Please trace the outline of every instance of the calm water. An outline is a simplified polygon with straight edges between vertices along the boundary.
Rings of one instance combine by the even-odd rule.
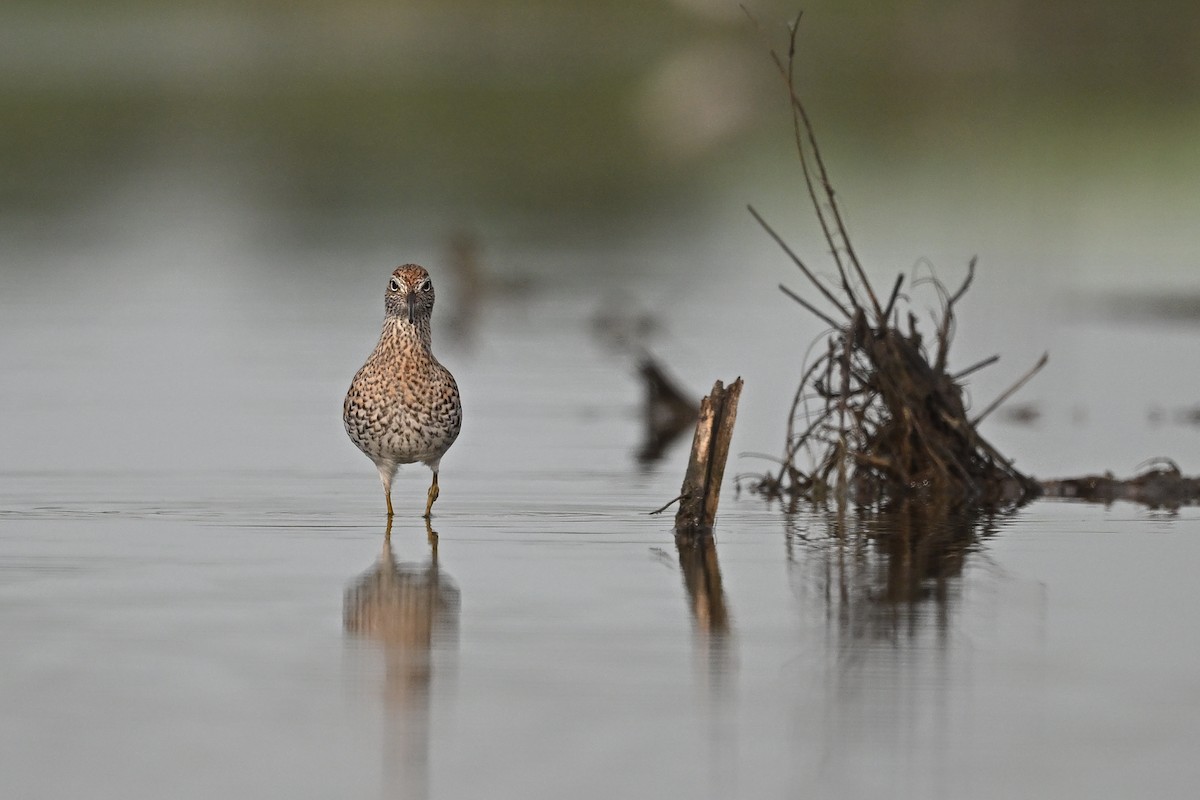
[[[397,482],[393,552],[384,552],[383,505],[373,467],[346,441],[339,415],[344,386],[374,342],[390,259],[330,257],[332,267],[241,269],[255,254],[144,244],[131,265],[115,265],[123,248],[19,273],[1,301],[0,631],[7,649],[0,671],[0,780],[8,797],[793,797],[1183,796],[1199,779],[1200,636],[1189,611],[1200,599],[1192,567],[1200,558],[1200,513],[1039,503],[1011,517],[945,532],[946,546],[903,557],[863,538],[907,523],[791,517],[726,487],[715,552],[677,551],[668,519],[645,514],[678,492],[686,445],[648,471],[636,467],[640,395],[630,359],[593,332],[597,314],[655,311],[662,330],[652,345],[697,392],[717,378],[747,377],[735,450],[776,452],[802,348],[815,331],[771,287],[793,277],[765,247],[737,281],[725,280],[723,263],[744,242],[713,239],[677,256],[696,265],[685,281],[660,270],[608,282],[609,272],[487,299],[467,341],[449,335],[459,293],[442,276],[437,347],[465,390],[466,429],[444,464],[433,546],[419,515],[429,473],[408,467]],[[975,389],[987,398],[1024,369],[1025,355],[1051,349],[1053,365],[1026,394],[1044,413],[1032,428],[994,422],[988,432],[1034,474],[1133,469],[1142,458],[1167,454],[1195,472],[1200,450],[1196,429],[1148,422],[1148,409],[1192,403],[1198,353],[1192,328],[1114,325],[1083,314],[1046,315],[1057,294],[1000,287],[983,273],[976,320],[962,323],[960,364],[997,349],[1017,355]],[[729,474],[761,468],[744,455]]]
[[[800,278],[744,211],[751,200],[820,271],[829,262],[800,188],[783,96],[759,39],[734,2],[474,3],[216,4],[135,2],[0,5],[0,662],[0,798],[839,798],[1186,797],[1200,784],[1200,635],[1193,610],[1200,605],[1200,512],[1038,503],[1011,517],[935,526],[922,520],[792,516],[735,490],[734,475],[763,469],[781,448],[785,415],[817,326],[774,288]],[[975,253],[981,270],[960,311],[953,366],[1001,353],[1001,364],[971,378],[971,401],[981,409],[1048,350],[1051,363],[1016,399],[1041,413],[1031,425],[990,418],[983,431],[1024,470],[1043,478],[1111,469],[1122,476],[1160,455],[1200,473],[1200,428],[1178,420],[1200,401],[1195,222],[1200,216],[1197,84],[1190,7],[1115,13],[1117,4],[973,4],[969,15],[942,4],[816,3],[806,10],[799,71],[860,254],[882,286],[926,258],[952,286]],[[376,339],[387,273],[409,259],[430,266],[438,291],[434,344],[464,390],[465,432],[444,461],[433,529],[420,521],[429,472],[414,466],[398,475],[389,548],[376,471],[344,436],[341,396]],[[678,493],[687,443],[649,469],[635,463],[641,432],[634,354],[597,331],[597,318],[652,332],[645,343],[697,397],[717,379],[746,379],[715,547],[676,547],[669,518],[646,514]],[[448,238],[474,231],[489,283],[475,294],[456,281]],[[1170,298],[1183,313],[1166,320],[1104,311],[1138,294]],[[758,0],[750,8],[778,47],[795,4]],[[916,313],[939,306],[933,294],[916,294]]]

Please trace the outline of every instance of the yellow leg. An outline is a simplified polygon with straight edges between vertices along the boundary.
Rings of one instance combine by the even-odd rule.
[[[424,518],[428,520],[431,516],[432,505],[439,496],[438,479],[438,474],[435,470],[433,474],[433,479],[427,495],[427,503]]]
[[[387,509],[387,515],[389,522],[394,515],[391,499],[391,484],[396,470],[394,465],[390,465],[386,463],[381,464],[377,463],[381,484],[384,490]]]

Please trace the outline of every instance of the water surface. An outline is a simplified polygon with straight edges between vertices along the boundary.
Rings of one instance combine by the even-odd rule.
[[[599,312],[652,310],[662,330],[652,344],[697,392],[713,378],[747,377],[735,450],[776,452],[801,353],[775,330],[814,335],[765,277],[791,278],[766,262],[743,281],[724,283],[718,257],[669,305],[670,280],[634,280],[632,299],[599,281],[490,298],[467,341],[449,335],[456,290],[439,293],[437,348],[464,387],[466,428],[444,463],[432,539],[419,517],[429,473],[406,467],[396,482],[397,519],[385,554],[383,502],[373,468],[346,440],[338,415],[344,386],[373,343],[389,264],[352,270],[351,279],[203,272],[196,265],[114,272],[79,303],[73,289],[92,274],[82,266],[24,279],[4,301],[2,460],[0,475],[0,623],[8,653],[0,672],[0,771],[7,796],[323,797],[338,795],[397,797],[781,797],[813,792],[844,797],[1180,796],[1197,781],[1200,638],[1185,611],[1199,599],[1190,566],[1200,558],[1200,512],[1038,503],[1008,518],[964,522],[921,553],[895,545],[914,522],[791,515],[726,486],[714,549],[676,548],[668,518],[646,515],[678,492],[686,444],[649,469],[637,467],[639,391],[631,357],[594,332]],[[1195,429],[1150,420],[1140,376],[1161,375],[1158,403],[1182,405],[1191,386],[1176,372],[1196,361],[1192,330],[1039,316],[1024,321],[1054,343],[1052,369],[1031,395],[1045,414],[1032,428],[996,421],[987,432],[1036,475],[1125,467],[1157,453],[1200,464]],[[989,338],[985,311],[980,335],[963,322],[963,364],[984,348],[1027,341]],[[727,474],[762,468],[746,455]]]

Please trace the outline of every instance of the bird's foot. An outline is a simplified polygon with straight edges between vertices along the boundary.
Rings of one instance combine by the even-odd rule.
[[[439,495],[439,489],[435,479],[435,481],[428,490],[426,507],[424,517],[427,520],[431,519],[431,510],[434,503]]]

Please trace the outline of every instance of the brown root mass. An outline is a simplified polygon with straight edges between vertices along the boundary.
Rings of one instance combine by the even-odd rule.
[[[995,357],[953,374],[947,362],[955,324],[955,308],[975,276],[973,259],[963,285],[951,295],[936,279],[931,281],[942,304],[932,340],[922,336],[908,298],[901,293],[905,277],[898,275],[884,304],[867,277],[850,239],[806,109],[797,93],[793,76],[796,30],[793,25],[786,59],[772,49],[771,55],[789,90],[796,146],[808,195],[834,262],[835,280],[821,281],[752,207],[749,211],[790,258],[820,297],[811,301],[781,285],[783,292],[833,329],[822,354],[805,370],[793,401],[784,455],[779,472],[758,476],[751,484],[763,495],[790,500],[853,502],[874,505],[915,498],[952,507],[996,507],[1020,504],[1040,494],[1039,484],[1019,471],[980,435],[976,425],[1045,363],[1046,356],[1027,375],[979,415],[969,418],[963,395],[963,377],[995,361]]]

